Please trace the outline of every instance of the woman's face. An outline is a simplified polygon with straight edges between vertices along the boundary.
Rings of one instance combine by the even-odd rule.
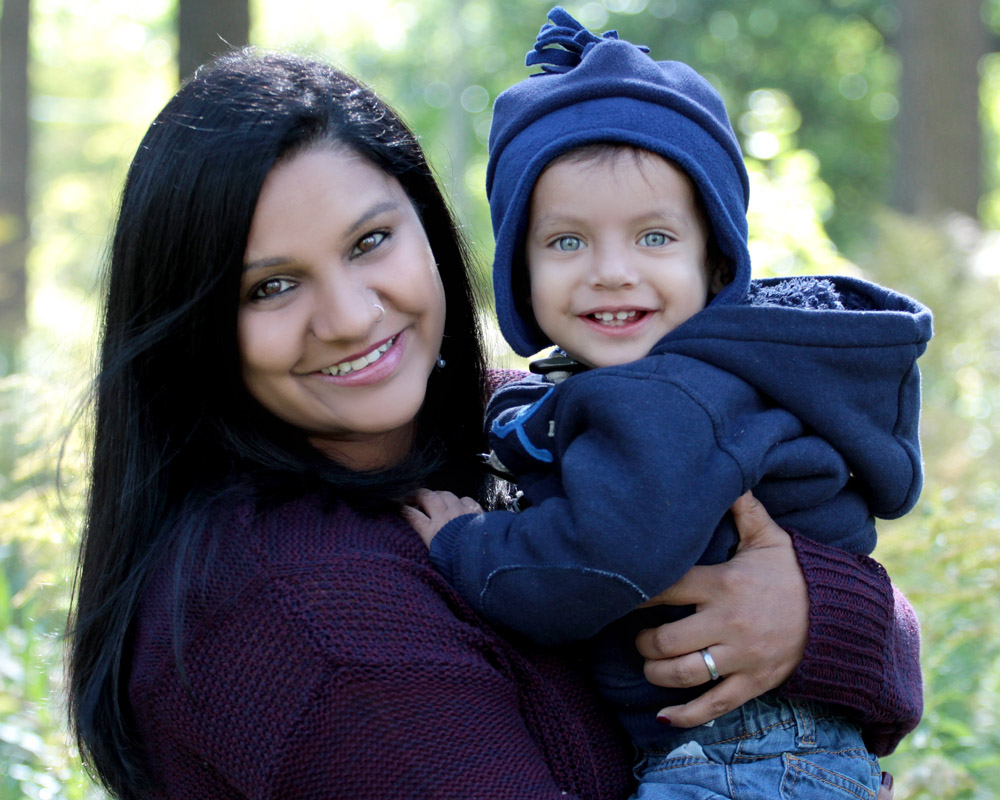
[[[279,418],[305,431],[312,443],[336,461],[356,470],[383,467],[402,460],[411,444],[415,423],[441,345],[445,316],[444,291],[431,249],[419,217],[398,180],[346,149],[319,148],[305,151],[276,166],[266,178],[254,214],[245,254],[238,319],[238,339],[244,382],[254,398]]]

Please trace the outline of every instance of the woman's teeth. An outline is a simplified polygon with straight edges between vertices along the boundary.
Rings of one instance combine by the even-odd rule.
[[[635,318],[638,312],[635,310],[626,311],[610,312],[611,311],[598,312],[588,315],[592,319],[604,325],[620,326]]]
[[[359,370],[379,360],[385,352],[387,352],[396,341],[396,337],[393,338],[365,355],[353,360],[342,362],[320,370],[322,374],[334,376],[343,375]]]

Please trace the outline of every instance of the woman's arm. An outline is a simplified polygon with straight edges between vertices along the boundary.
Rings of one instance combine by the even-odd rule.
[[[660,714],[679,726],[695,726],[711,719],[776,686],[789,698],[830,702],[861,724],[868,747],[878,755],[888,754],[919,720],[922,709],[922,689],[919,665],[919,632],[911,606],[892,586],[884,569],[871,558],[846,553],[782,531],[749,494],[735,503],[733,510],[742,537],[739,552],[726,564],[694,567],[683,579],[656,598],[656,602],[697,605],[696,614],[641,634],[637,643],[647,660],[646,675],[651,682],[666,686],[693,686],[710,679],[700,649],[707,647],[725,680],[686,705],[664,709]]]
[[[803,536],[793,534],[793,544],[808,587],[810,607],[809,637],[802,663],[780,690],[787,698],[832,703],[861,725],[867,747],[878,756],[888,755],[919,722],[923,711],[922,679],[919,662],[920,636],[918,620],[906,597],[893,586],[883,566],[867,556],[850,554],[815,542]]]

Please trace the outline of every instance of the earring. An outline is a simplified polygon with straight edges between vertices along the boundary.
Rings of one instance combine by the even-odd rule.
[[[436,360],[436,369],[441,370],[446,366],[446,362],[441,353],[439,353]]]

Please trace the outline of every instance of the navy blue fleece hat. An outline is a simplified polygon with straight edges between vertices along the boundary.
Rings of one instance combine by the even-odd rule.
[[[559,155],[583,145],[601,142],[618,143],[648,150],[675,162],[697,186],[716,240],[734,278],[711,302],[732,303],[742,299],[749,285],[750,273],[746,213],[750,186],[741,151],[720,95],[705,79],[683,62],[655,62],[644,48],[619,39],[613,30],[599,37],[584,28],[559,6],[551,10],[525,65],[541,65],[543,72],[528,78],[501,93],[495,103],[490,134],[487,188],[496,245],[494,261],[494,291],[499,326],[507,341],[518,355],[528,356],[551,344],[532,321],[524,319],[514,298],[514,268],[523,268],[523,251],[531,191],[543,169]]]

